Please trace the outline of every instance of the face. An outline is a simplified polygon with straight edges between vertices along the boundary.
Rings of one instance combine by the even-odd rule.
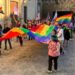
[[[58,27],[59,28],[61,29],[61,26],[59,24]]]
[[[58,26],[58,22],[55,22],[54,25],[57,26]]]
[[[66,24],[63,24],[63,26],[66,26]]]
[[[52,31],[52,35],[55,35],[56,34],[55,31]]]
[[[28,21],[28,25],[31,25],[33,23],[29,22]]]
[[[48,26],[50,23],[50,21],[47,21]]]

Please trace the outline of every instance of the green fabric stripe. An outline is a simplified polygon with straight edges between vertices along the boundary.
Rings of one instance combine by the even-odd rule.
[[[20,31],[21,29],[24,33],[28,33],[29,31],[29,30],[24,28],[20,28]]]
[[[44,36],[47,36],[52,32],[55,27],[56,26],[50,26],[48,30],[46,31],[46,35]],[[37,33],[33,33],[35,34],[40,37],[41,37],[41,35]]]
[[[50,26],[48,30],[46,31],[46,35],[43,36],[48,36],[53,30],[55,26],[51,25],[53,26]],[[20,30],[21,30],[25,33],[31,32],[29,30],[24,28],[20,28]],[[38,33],[33,33],[36,35],[40,37],[42,36]]]
[[[52,27],[51,25],[46,33],[46,36],[50,34],[53,30],[53,29],[56,27],[52,25]]]

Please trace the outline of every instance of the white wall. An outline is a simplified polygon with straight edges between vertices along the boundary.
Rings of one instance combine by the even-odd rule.
[[[37,0],[29,0],[27,6],[27,19],[35,19],[37,14]]]

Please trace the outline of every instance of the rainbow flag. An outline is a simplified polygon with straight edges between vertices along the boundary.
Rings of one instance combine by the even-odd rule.
[[[40,25],[34,32],[34,29],[31,30],[31,32],[29,32],[29,35],[33,37],[33,38],[39,42],[45,42],[49,41],[51,36],[51,32],[54,30],[55,26],[51,25],[52,26],[49,26],[45,24],[42,24],[44,25]]]
[[[66,23],[70,23],[72,19],[72,14],[69,14],[62,16],[55,19],[55,22],[56,20],[59,24]]]
[[[51,33],[55,27],[53,25],[51,26],[46,25],[44,24],[45,25],[41,25],[37,27],[35,28],[37,29],[32,29],[31,31],[27,29],[23,28],[16,28],[16,27],[12,29],[8,32],[1,38],[0,37],[1,42],[3,40],[12,38],[20,35],[27,34],[36,40],[36,41],[41,42],[46,42],[50,40]]]

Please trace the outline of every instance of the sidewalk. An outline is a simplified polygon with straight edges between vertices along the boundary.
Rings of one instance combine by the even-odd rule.
[[[0,75],[49,75],[48,73],[47,72],[48,62],[47,49],[47,45],[42,44],[37,42],[33,40],[31,41],[25,41],[24,46],[22,47],[19,46],[19,43],[15,42],[11,43],[13,44],[13,48],[11,51],[10,49],[6,51],[3,50],[4,49],[4,45],[3,44],[2,54],[0,57]],[[65,53],[64,56],[60,56],[59,61],[59,69],[57,73],[55,73],[49,74],[52,75],[75,75],[75,40],[71,40],[69,43],[69,44],[68,48],[65,49]]]

